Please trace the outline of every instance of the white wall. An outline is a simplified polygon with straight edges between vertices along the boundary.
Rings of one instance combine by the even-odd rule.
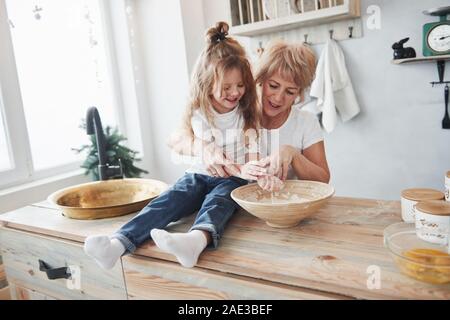
[[[205,34],[206,27],[204,23],[205,20],[202,0],[180,0],[183,25],[183,30],[185,41],[186,56],[189,75],[191,75],[194,64],[204,45],[205,41],[204,32]]]
[[[397,66],[390,63],[392,56],[391,44],[405,37],[411,38],[407,44],[414,47],[421,56],[422,24],[438,20],[434,17],[426,16],[421,13],[426,9],[448,5],[448,0],[394,0],[362,0],[361,4],[364,26],[364,38],[341,42],[350,75],[363,112],[351,122],[339,125],[334,132],[326,136],[326,150],[332,173],[332,183],[336,188],[338,195],[347,196],[387,199],[398,199],[402,189],[410,187],[427,187],[443,189],[445,171],[450,170],[450,130],[441,130],[441,121],[444,115],[443,86],[432,88],[429,82],[438,80],[435,64],[428,63]],[[204,1],[206,26],[217,20],[228,18],[224,10],[227,0]],[[380,5],[382,22],[381,30],[368,30],[366,25],[367,17],[366,11],[369,5]],[[315,51],[320,54],[321,46],[314,46]],[[450,69],[447,65],[447,79],[450,78]]]
[[[177,128],[181,121],[188,95],[188,69],[182,17],[181,5],[179,0],[147,0],[135,2],[136,8],[137,37],[143,65],[142,82],[146,89],[148,107],[150,111],[150,118],[147,122],[150,129],[150,136],[143,138],[152,140],[153,152],[151,159],[154,171],[149,174],[150,178],[160,179],[168,183],[172,183],[182,175],[186,166],[174,164],[171,160],[171,153],[166,144],[169,135]]]
[[[205,21],[205,26],[210,26],[214,25],[218,21],[227,21],[231,26],[231,20],[229,12],[229,0],[203,0],[203,4]]]
[[[361,0],[364,26],[364,38],[340,42],[346,57],[348,69],[363,113],[349,123],[339,125],[333,133],[325,136],[327,154],[332,173],[332,183],[336,188],[338,195],[347,196],[386,199],[397,199],[402,189],[410,187],[428,187],[442,189],[444,173],[450,169],[450,130],[441,129],[444,108],[443,87],[430,88],[429,82],[437,79],[436,64],[415,64],[398,66],[391,64],[392,52],[391,43],[408,36],[412,39],[408,42],[421,56],[421,25],[437,19],[421,14],[422,10],[434,7],[448,5],[448,0],[413,0]],[[202,0],[203,12],[199,10],[200,0],[192,1],[193,5],[188,7],[187,0],[173,0],[167,1],[147,0],[138,2],[139,15],[146,65],[147,89],[151,114],[150,123],[154,148],[154,160],[157,170],[152,176],[171,183],[182,174],[186,166],[174,165],[171,161],[170,153],[164,142],[165,138],[177,126],[187,100],[188,76],[196,57],[203,45],[204,29],[220,20],[228,21],[227,0]],[[366,26],[367,15],[366,10],[369,5],[381,6],[382,30],[368,30]],[[315,46],[316,53],[320,53],[321,46]],[[450,76],[450,72],[447,66],[447,80]],[[203,21],[198,20],[203,14]]]
[[[410,187],[427,187],[443,189],[445,171],[450,170],[450,130],[441,130],[441,122],[444,115],[444,90],[443,86],[432,88],[428,82],[438,80],[436,64],[392,65],[390,61],[392,54],[391,44],[403,38],[410,37],[408,45],[414,47],[418,55],[422,55],[422,25],[428,22],[437,21],[435,17],[426,16],[421,13],[425,9],[448,5],[448,0],[415,1],[407,0],[384,1],[362,0],[362,9],[364,14],[370,4],[380,5],[382,22],[381,30],[368,30],[365,26],[363,38],[342,42],[350,74],[363,112],[352,122],[339,126],[336,131],[326,137],[327,149],[333,177],[332,182],[336,187],[338,194],[373,198],[398,199],[401,190]],[[447,79],[450,70],[447,65]]]

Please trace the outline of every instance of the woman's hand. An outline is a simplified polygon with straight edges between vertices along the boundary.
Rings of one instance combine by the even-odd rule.
[[[296,153],[299,151],[295,148],[289,145],[282,145],[280,149],[268,157],[263,160],[268,163],[269,167],[269,173],[273,174],[283,181],[285,181],[287,177],[289,166],[292,162]]]
[[[261,177],[267,175],[267,169],[265,168],[266,164],[264,162],[258,161],[250,161],[245,164],[245,165],[241,166],[240,175],[241,179],[252,180],[257,180]]]
[[[263,190],[271,192],[277,192],[281,191],[284,187],[284,182],[277,177],[272,175],[268,175],[260,177],[259,177],[257,181],[258,184]]]

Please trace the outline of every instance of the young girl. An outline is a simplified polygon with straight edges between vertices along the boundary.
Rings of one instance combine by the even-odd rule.
[[[248,156],[242,136],[242,130],[257,129],[258,124],[257,95],[251,69],[243,48],[237,41],[227,37],[228,25],[222,21],[207,31],[207,45],[197,61],[191,84],[191,98],[188,105],[185,123],[191,134],[191,139],[198,138],[221,150],[239,167],[240,177],[233,176],[226,178],[219,177],[217,172],[209,171],[200,163],[195,165],[169,189],[148,205],[136,216],[112,235],[91,236],[86,239],[84,249],[87,254],[96,260],[101,267],[109,270],[123,254],[132,252],[140,245],[151,238],[162,251],[173,254],[184,267],[194,267],[201,252],[210,244],[216,249],[225,225],[238,206],[229,196],[232,190],[247,183],[247,179],[256,179],[265,170],[244,161]],[[168,224],[198,211],[193,227],[186,233],[169,233],[163,230]]]

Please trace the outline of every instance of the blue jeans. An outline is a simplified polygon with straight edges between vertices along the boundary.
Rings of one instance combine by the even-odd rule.
[[[155,228],[161,229],[166,227],[170,223],[192,214],[196,211],[198,211],[194,224],[190,230],[202,230],[210,232],[212,239],[212,247],[217,248],[219,240],[224,230],[225,225],[237,208],[238,206],[230,197],[231,191],[240,186],[247,184],[247,181],[236,177],[224,178],[218,178],[200,174],[187,173],[177,181],[173,187],[163,193],[142,209],[140,213],[114,233],[111,237],[120,240],[126,249],[126,253],[131,253],[135,251],[138,246],[151,238],[150,231]]]

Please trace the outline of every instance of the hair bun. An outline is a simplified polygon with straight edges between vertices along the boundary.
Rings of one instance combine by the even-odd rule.
[[[226,40],[228,35],[229,26],[226,22],[220,21],[222,22],[217,22],[215,27],[208,29],[206,37],[207,37],[207,42],[213,44],[219,43],[220,42]]]

